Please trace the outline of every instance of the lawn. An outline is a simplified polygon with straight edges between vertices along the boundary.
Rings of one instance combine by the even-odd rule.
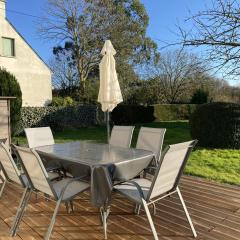
[[[207,149],[197,148],[192,154],[185,170],[186,174],[202,177],[215,181],[240,185],[240,150],[211,149]],[[165,136],[164,145],[166,145],[191,140],[189,129],[188,122],[184,121],[179,121],[177,122],[169,122],[153,123],[137,125],[136,126],[134,133],[132,146],[135,146],[138,133],[140,126],[156,127],[163,128],[168,128]],[[91,140],[101,142],[106,142],[106,127],[90,127],[88,128],[82,128],[78,129],[66,130],[59,132],[54,133],[54,137],[57,143],[61,143],[69,141],[86,140]],[[25,144],[26,142],[25,137],[17,137],[12,140],[16,143]]]

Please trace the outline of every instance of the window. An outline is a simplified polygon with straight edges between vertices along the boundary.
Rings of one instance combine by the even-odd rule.
[[[11,57],[15,56],[14,40],[15,39],[8,38],[4,38],[3,36],[2,41],[2,55],[4,56]]]

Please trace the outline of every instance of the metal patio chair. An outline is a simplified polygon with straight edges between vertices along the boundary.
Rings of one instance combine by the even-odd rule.
[[[157,128],[141,127],[139,132],[137,141],[136,148],[139,149],[148,150],[153,152],[155,156],[156,163],[159,163],[160,158],[163,144],[165,134],[166,130],[165,128]]]
[[[185,166],[191,152],[197,141],[195,140],[193,141],[170,145],[166,152],[161,159],[155,173],[154,177],[152,181],[144,178],[137,178],[114,186],[114,189],[119,193],[123,195],[135,203],[140,205],[144,208],[155,240],[158,240],[158,236],[148,207],[149,206],[162,199],[175,193],[177,193],[182,205],[186,216],[191,228],[194,237],[198,237],[194,227],[180,191],[178,185]]]
[[[9,148],[2,141],[0,144],[0,165],[4,175],[5,176],[1,176],[2,184],[0,191],[0,198],[2,195],[5,187],[7,183],[16,184],[23,188],[24,190],[19,206],[21,206],[24,201],[28,201],[28,200],[30,196],[27,194],[30,190],[31,186],[26,175],[21,173],[15,163],[11,155]],[[11,232],[12,230],[14,225],[12,225]],[[14,221],[15,222],[16,220],[16,216]]]
[[[26,148],[14,146],[17,150],[25,170],[27,173],[34,188],[41,193],[46,194],[50,197],[57,202],[51,221],[46,234],[44,238],[46,240],[50,239],[51,234],[53,229],[58,211],[61,203],[69,202],[76,197],[76,196],[89,188],[89,184],[85,182],[79,180],[85,176],[77,178],[65,178],[55,182],[51,182],[48,174],[42,162],[40,157],[37,152],[33,149]],[[23,216],[30,197],[33,190],[31,189],[26,193],[27,197],[26,198],[19,207],[13,227],[11,231],[11,236],[15,236],[19,225]]]
[[[34,148],[44,146],[51,145],[55,144],[55,143],[52,132],[50,127],[37,127],[35,128],[26,128],[24,129],[28,144],[29,149],[30,148]],[[48,173],[50,171],[58,171],[59,175],[60,174],[60,170],[62,170],[62,167],[59,162],[54,160],[49,157],[48,159],[42,159],[43,163],[47,169]]]
[[[119,126],[115,125],[112,130],[110,138],[109,144],[115,146],[128,148],[130,147],[133,133],[135,127],[133,126]]]
[[[4,142],[0,142],[0,165],[1,169],[3,172],[3,177],[1,174],[0,178],[1,176],[2,183],[0,191],[0,197],[2,196],[4,189],[7,183],[14,183],[24,188],[29,187],[29,183],[27,177],[23,174],[21,173],[13,159],[10,152],[8,147],[6,146]]]
[[[52,132],[50,128],[51,127],[38,127],[36,128],[26,128],[24,129],[28,143],[29,148],[34,148],[42,146],[51,145],[55,144],[55,143]]]
[[[23,188],[24,190],[19,206],[23,206],[22,205],[24,201],[28,201],[29,195],[27,194],[32,186],[31,182],[29,180],[28,176],[24,173],[21,172],[17,166],[13,158],[7,145],[2,142],[0,142],[0,165],[1,169],[3,172],[3,177],[1,174],[0,176],[2,183],[0,191],[0,198],[2,195],[6,184],[16,184]],[[51,172],[49,176],[50,180],[54,180],[56,178],[56,174],[52,173]],[[14,225],[13,225],[11,229],[13,229]],[[14,221],[15,222],[16,220],[16,216]]]

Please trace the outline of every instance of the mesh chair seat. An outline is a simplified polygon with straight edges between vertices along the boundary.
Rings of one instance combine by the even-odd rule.
[[[141,129],[140,129],[136,145],[137,150],[138,149],[142,149],[152,151],[155,155],[156,162],[159,163],[160,158],[163,144],[165,134],[166,130],[165,128],[157,128],[141,127]]]
[[[27,139],[29,148],[33,148],[41,146],[49,145],[53,145],[55,143],[54,140],[50,127],[39,127],[35,128],[26,128],[24,129]]]
[[[111,135],[109,142],[110,145],[121,147],[128,148],[130,147],[133,133],[134,127],[135,126],[119,126],[115,125],[112,130]]]
[[[134,201],[137,202],[141,203],[141,197],[136,187],[133,183],[129,182],[130,183],[126,182],[125,183],[117,185],[113,188],[117,191]],[[132,181],[137,183],[141,188],[143,192],[143,194],[145,198],[146,199],[152,183],[150,180],[142,178],[136,178],[138,179],[133,179]]]
[[[59,181],[55,182],[54,182],[52,186],[54,190],[57,195],[58,198],[60,198],[61,193],[64,187],[68,184],[69,184],[62,198],[62,201],[66,201],[73,198],[73,197],[87,189],[90,185],[88,183],[82,182],[76,180],[70,183],[69,182],[73,180],[70,178],[66,178]]]

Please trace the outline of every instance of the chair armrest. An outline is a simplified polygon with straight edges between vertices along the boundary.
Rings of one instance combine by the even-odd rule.
[[[145,199],[144,194],[140,186],[140,185],[135,182],[131,180],[127,180],[129,181],[125,181],[125,182],[121,184],[129,183],[133,184],[136,188],[137,189],[139,194],[141,198]]]
[[[88,176],[86,175],[82,175],[84,176],[76,177],[72,178],[63,188],[62,190],[59,198],[62,198],[66,190],[71,183],[82,179]]]

